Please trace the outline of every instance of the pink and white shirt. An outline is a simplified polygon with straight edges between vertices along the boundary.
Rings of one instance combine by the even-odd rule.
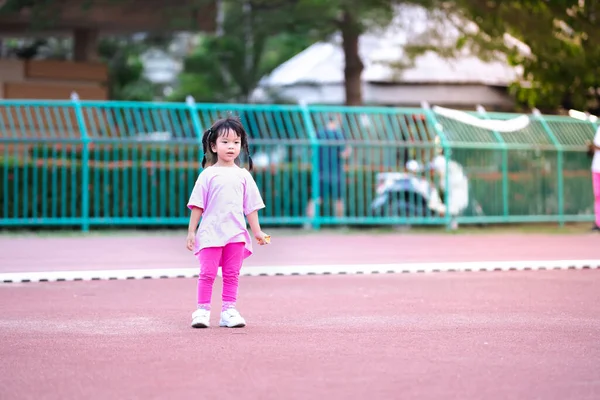
[[[200,174],[193,189],[187,205],[189,209],[196,207],[203,209],[202,218],[196,234],[196,243],[194,251],[196,255],[204,248],[213,247],[223,247],[229,243],[244,242],[246,251],[244,257],[245,258],[251,255],[253,251],[251,238],[248,231],[245,216],[264,207],[265,206],[256,183],[248,170],[236,166],[226,167],[211,166],[204,169]]]

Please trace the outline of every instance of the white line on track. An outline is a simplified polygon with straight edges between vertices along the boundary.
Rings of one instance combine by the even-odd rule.
[[[367,274],[452,272],[489,271],[572,269],[600,269],[600,260],[546,260],[542,261],[518,261],[426,263],[368,264],[309,265],[287,266],[254,266],[242,268],[241,275],[246,276],[332,275],[337,274]],[[114,280],[142,279],[189,278],[198,277],[198,268],[162,268],[160,269],[132,269],[110,270],[26,272],[0,273],[0,284],[5,283],[67,281]]]

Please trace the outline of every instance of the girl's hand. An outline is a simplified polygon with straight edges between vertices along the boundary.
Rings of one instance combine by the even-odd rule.
[[[195,233],[193,232],[189,232],[187,236],[186,242],[186,246],[189,251],[191,251],[194,249],[195,245]]]
[[[265,234],[265,233],[261,231],[257,233],[256,232],[255,237],[256,239],[260,245],[270,244],[270,235]]]

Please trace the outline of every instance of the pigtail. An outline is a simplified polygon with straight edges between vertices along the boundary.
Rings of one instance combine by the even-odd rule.
[[[205,131],[202,137],[203,155],[202,163],[201,164],[203,169],[205,167],[207,160],[206,155],[208,151],[210,151],[209,139],[212,132],[212,129],[209,128],[209,129]]]
[[[243,147],[246,154],[248,158],[248,163],[249,167],[248,170],[251,171],[252,171],[253,167],[253,162],[251,158],[249,150],[248,141],[246,140],[245,139]]]

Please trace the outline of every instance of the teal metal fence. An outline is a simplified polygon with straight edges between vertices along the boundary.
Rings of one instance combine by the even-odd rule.
[[[486,223],[549,221],[560,223],[593,220],[593,195],[585,143],[593,137],[596,125],[572,118],[534,114],[516,119],[517,115],[479,112],[464,113],[438,108],[396,108],[213,104],[179,103],[92,102],[75,100],[69,101],[0,101],[0,226],[77,226],[84,230],[103,225],[168,226],[185,225],[188,220],[187,200],[201,167],[201,135],[218,117],[237,115],[249,131],[255,168],[254,175],[268,205],[261,215],[264,225],[314,225],[356,224],[360,225]]]

